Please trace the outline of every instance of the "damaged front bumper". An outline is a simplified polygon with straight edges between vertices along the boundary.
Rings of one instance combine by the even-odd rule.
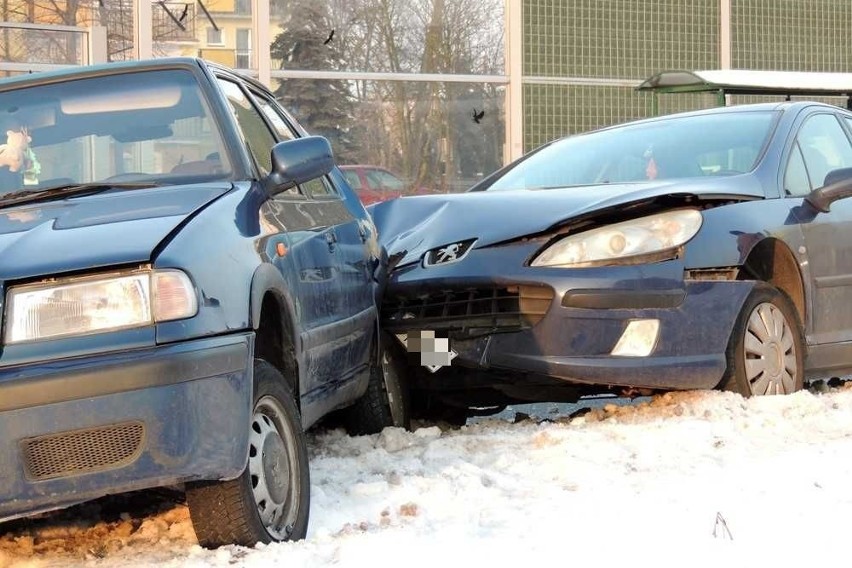
[[[432,371],[447,372],[441,368],[443,344],[416,341],[433,333],[436,339],[446,338],[451,366],[553,378],[566,383],[654,389],[700,389],[717,387],[727,368],[727,350],[731,333],[741,309],[754,284],[750,281],[685,279],[683,261],[675,260],[643,265],[569,269],[525,267],[524,262],[536,245],[511,245],[473,250],[463,262],[434,266],[408,265],[393,272],[381,314],[386,329],[407,343],[413,359],[420,357],[424,365],[433,363]],[[429,345],[437,345],[437,355],[429,354]]]

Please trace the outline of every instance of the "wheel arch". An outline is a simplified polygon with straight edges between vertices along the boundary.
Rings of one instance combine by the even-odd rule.
[[[255,357],[266,360],[280,371],[287,381],[298,407],[300,407],[300,381],[298,357],[300,347],[298,330],[296,326],[295,307],[291,296],[280,273],[271,265],[263,265],[256,270],[252,281],[250,302],[251,324],[256,333],[255,346]]]
[[[806,325],[808,313],[808,308],[806,300],[804,280],[797,261],[792,251],[782,240],[776,238],[768,237],[755,244],[749,252],[739,271],[738,279],[752,279],[766,282],[783,292],[789,297],[796,309],[802,325]]]

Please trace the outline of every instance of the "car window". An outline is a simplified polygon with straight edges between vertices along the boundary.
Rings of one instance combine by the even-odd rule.
[[[266,117],[273,126],[280,141],[294,140],[297,136],[289,127],[272,103],[260,95],[253,92],[261,110]]]
[[[811,186],[815,188],[823,186],[826,176],[830,171],[841,168],[852,167],[852,146],[837,119],[831,114],[818,114],[808,118],[798,133],[797,140],[803,156]]]
[[[752,171],[755,167],[778,116],[777,112],[757,111],[700,114],[660,119],[641,123],[620,126],[562,139],[545,146],[518,162],[488,185],[479,186],[477,190],[544,189],[570,186],[654,181],[670,179],[728,175]]]
[[[357,172],[349,170],[342,170],[343,175],[347,183],[355,190],[361,190],[363,186]]]
[[[402,191],[406,185],[398,178],[388,172],[380,170],[373,170],[366,173],[371,185],[385,189],[389,189],[395,191]]]
[[[808,173],[800,150],[798,144],[794,144],[787,166],[784,179],[784,188],[787,195],[802,196],[808,194],[811,190]]]
[[[226,79],[218,78],[219,83],[231,107],[248,147],[263,175],[267,175],[271,170],[271,150],[276,140],[259,113],[246,94],[238,84]]]
[[[338,192],[327,178],[324,176],[302,184],[303,191],[312,197],[338,197]]]
[[[187,70],[170,69],[91,77],[6,90],[0,94],[0,146],[5,147],[4,163],[0,165],[0,194],[34,188],[43,189],[80,183],[127,182],[173,183],[178,180],[186,182],[228,178],[231,174],[231,167],[217,123],[213,118],[196,78]]]

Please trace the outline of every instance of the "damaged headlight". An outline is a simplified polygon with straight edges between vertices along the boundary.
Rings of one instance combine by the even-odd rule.
[[[12,287],[8,292],[5,343],[13,343],[105,332],[149,325],[158,322],[192,317],[197,311],[197,299],[192,283],[186,274],[177,270],[147,270],[127,273],[63,279],[51,282]]]
[[[661,253],[670,252],[684,244],[695,236],[702,224],[702,215],[697,209],[680,209],[652,215],[571,235],[554,242],[542,251],[532,262],[531,266],[540,266],[579,267],[626,263],[643,260],[647,256],[653,257]]]

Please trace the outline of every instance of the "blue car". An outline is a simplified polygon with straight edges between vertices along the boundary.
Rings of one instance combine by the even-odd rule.
[[[787,102],[720,108],[641,121],[554,141],[490,176],[463,195],[405,197],[370,208],[392,270],[382,305],[382,325],[397,338],[397,359],[407,364],[413,398],[420,414],[456,418],[495,411],[510,403],[576,400],[580,396],[607,393],[630,395],[676,389],[731,389],[745,396],[788,393],[801,389],[805,380],[841,375],[852,370],[852,199],[852,112],[817,103]]]
[[[184,484],[198,541],[207,546],[277,541],[304,537],[308,521],[310,483],[304,429],[338,408],[352,431],[367,432],[407,424],[404,393],[383,360],[375,303],[383,279],[375,226],[333,162],[330,146],[324,138],[308,136],[261,84],[197,59],[165,59],[46,73],[0,81],[0,131],[7,139],[0,147],[0,291],[3,304],[0,384],[0,522],[110,494],[158,486]]]

